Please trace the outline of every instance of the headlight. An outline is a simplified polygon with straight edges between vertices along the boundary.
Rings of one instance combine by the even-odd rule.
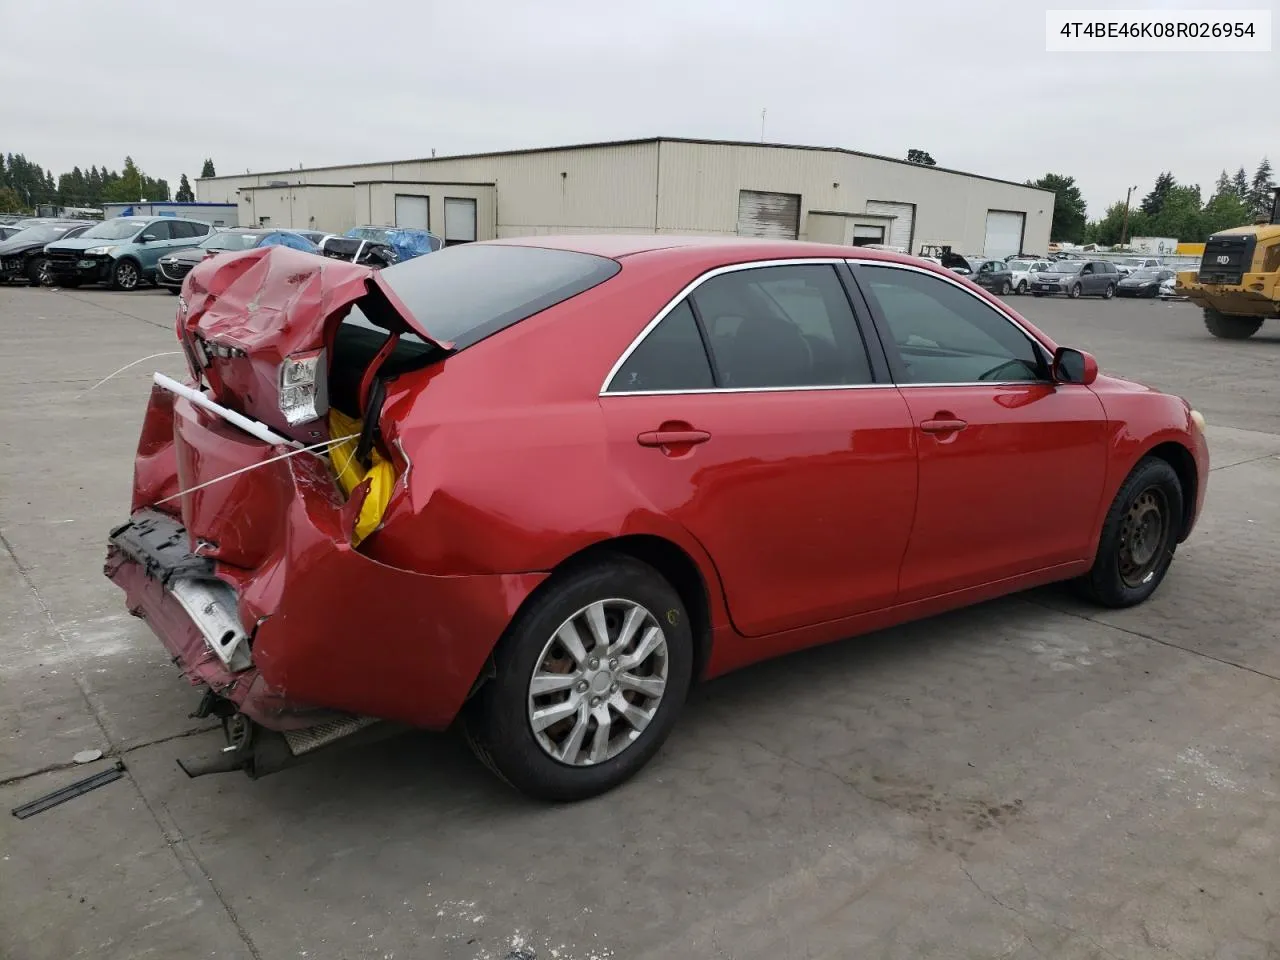
[[[106,245],[102,246],[97,246],[89,248],[84,251],[86,255],[109,255],[117,248],[113,245]]]
[[[279,405],[289,425],[296,425],[317,419],[327,413],[327,382],[324,350],[287,356],[281,367]]]

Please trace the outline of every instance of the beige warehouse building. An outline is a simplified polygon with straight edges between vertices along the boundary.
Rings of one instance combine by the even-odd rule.
[[[836,148],[661,138],[205,178],[196,182],[199,201],[238,203],[240,224],[342,231],[363,224],[423,227],[452,243],[526,235],[597,232],[766,236],[858,245],[880,244],[916,254],[927,245],[948,245],[958,252],[996,256],[1047,251],[1055,196],[1051,192],[1003,180]]]

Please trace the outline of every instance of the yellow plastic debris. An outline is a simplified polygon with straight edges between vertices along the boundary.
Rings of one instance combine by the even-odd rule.
[[[353,546],[357,546],[378,527],[387,508],[396,479],[394,465],[379,454],[376,448],[371,452],[371,465],[367,472],[355,457],[362,421],[347,416],[335,409],[329,411],[329,425],[331,437],[351,437],[330,447],[330,456],[340,485],[347,496],[366,479],[370,480],[369,492],[361,507],[352,538]]]

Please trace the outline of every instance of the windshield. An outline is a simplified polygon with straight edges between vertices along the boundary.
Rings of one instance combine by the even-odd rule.
[[[380,278],[409,309],[414,319],[436,342],[452,341],[458,350],[602,283],[621,269],[615,260],[576,252],[533,247],[465,244],[382,269]],[[353,311],[347,322],[359,322]]]
[[[237,251],[249,249],[255,247],[262,238],[263,234],[257,233],[222,232],[211,235],[198,245],[202,249],[208,250]]]
[[[1122,261],[1125,265],[1142,267],[1147,264],[1147,260],[1140,258],[1127,258]]]
[[[1081,262],[1059,261],[1049,266],[1046,272],[1055,273],[1070,274],[1077,273],[1083,264]]]
[[[122,219],[109,220],[91,228],[80,236],[85,239],[121,240],[131,237],[147,224],[146,220]]]
[[[1129,278],[1138,279],[1159,279],[1161,271],[1155,268],[1144,268],[1132,271]]]
[[[1032,265],[1032,261],[1020,260],[1008,260],[1008,266],[1011,270],[1018,271],[1025,271],[1030,269]]]
[[[41,224],[29,227],[21,230],[9,238],[16,242],[41,242],[45,243],[59,239],[72,229],[72,225]]]

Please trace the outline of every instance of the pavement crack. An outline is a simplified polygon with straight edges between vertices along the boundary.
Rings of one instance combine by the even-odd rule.
[[[1050,926],[1070,936],[1084,940],[1101,953],[1116,960],[1123,960],[1118,955],[1108,950],[1086,933],[1058,922],[1050,918],[1040,917],[1015,907],[1005,902],[978,883],[962,860],[957,857],[957,864],[963,874],[976,891],[995,905],[1017,917],[1020,922],[1028,920]],[[1044,955],[1023,926],[1021,932],[1023,937],[1037,953]]]
[[[1274,453],[1269,453],[1243,460],[1210,467],[1210,472],[1214,472],[1269,459],[1280,459],[1280,454]]]
[[[90,300],[67,293],[64,289],[59,288],[51,292],[78,302],[86,304],[96,309],[102,309],[133,320],[161,329],[171,329],[171,324],[159,323],[124,311],[96,300]]]
[[[1235,668],[1280,683],[1280,676],[1234,661],[1191,648],[1160,637],[1118,625],[1083,614],[1029,598],[1023,598],[1027,603],[1062,614],[1174,649],[1223,665]]]
[[[72,672],[72,678],[104,740],[108,747],[108,752],[116,752],[119,748],[110,735],[105,720],[90,694],[82,672],[79,667],[80,661],[64,631],[59,627],[53,616],[51,608],[32,578],[29,570],[22,562],[4,532],[0,529],[0,543],[11,558],[22,579],[36,601],[50,627],[66,648],[70,661],[77,666]]]

